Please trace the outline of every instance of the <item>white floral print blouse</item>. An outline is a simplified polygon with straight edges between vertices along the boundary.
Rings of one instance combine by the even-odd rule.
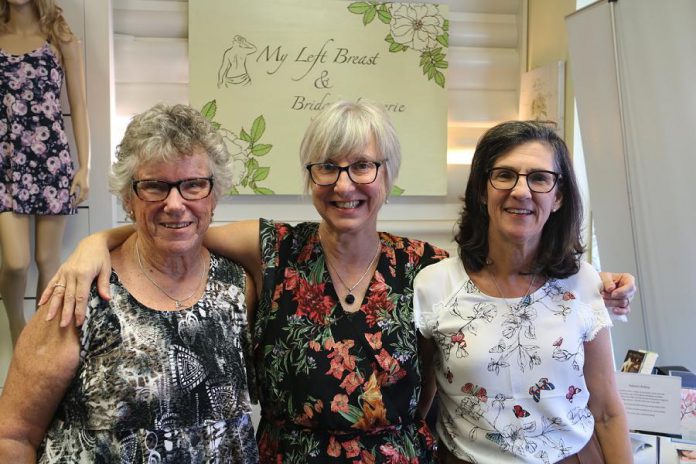
[[[548,279],[542,287],[524,298],[496,298],[482,293],[469,277],[456,256],[423,269],[415,278],[414,312],[418,329],[424,337],[434,341],[437,348],[436,375],[439,403],[437,430],[442,444],[459,458],[474,463],[554,463],[581,450],[593,434],[594,420],[587,406],[589,394],[583,374],[584,358],[584,343],[592,340],[600,330],[612,325],[600,293],[601,281],[597,271],[583,262],[578,273],[566,279]]]

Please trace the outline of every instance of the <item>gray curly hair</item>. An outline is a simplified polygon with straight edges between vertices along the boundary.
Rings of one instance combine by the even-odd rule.
[[[160,103],[134,117],[129,124],[122,140],[116,150],[117,161],[112,165],[109,182],[112,193],[119,196],[124,205],[130,200],[133,193],[131,184],[136,172],[141,166],[156,162],[169,162],[188,156],[192,156],[197,149],[201,149],[207,153],[211,173],[214,178],[213,196],[217,199],[232,185],[232,159],[221,136],[211,123],[196,110],[184,104],[168,105]]]

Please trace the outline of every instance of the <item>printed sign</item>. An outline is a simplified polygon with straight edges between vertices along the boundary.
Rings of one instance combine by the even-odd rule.
[[[235,174],[232,194],[300,194],[303,188],[298,151],[303,134],[311,118],[321,109],[340,99],[356,100],[366,98],[384,105],[395,124],[402,147],[402,167],[392,195],[446,195],[447,110],[446,83],[448,40],[447,7],[442,5],[352,2],[332,0],[197,0],[189,3],[190,103],[218,125],[234,158]]]

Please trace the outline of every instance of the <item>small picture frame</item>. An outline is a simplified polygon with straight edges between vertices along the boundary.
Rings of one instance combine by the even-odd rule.
[[[556,124],[556,131],[562,137],[564,133],[565,79],[565,61],[557,61],[541,67],[536,68],[522,74],[520,86],[519,115],[520,120],[550,121]]]
[[[640,369],[645,357],[645,353],[637,350],[629,349],[627,352],[626,356],[620,370],[622,372],[636,373],[640,372]]]

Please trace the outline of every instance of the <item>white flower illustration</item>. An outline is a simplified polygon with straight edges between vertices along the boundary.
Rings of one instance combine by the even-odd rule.
[[[394,41],[418,51],[423,51],[434,48],[437,44],[437,37],[444,33],[443,25],[444,23],[444,18],[439,12],[438,6],[429,4],[401,4],[399,5],[393,5],[391,12],[392,19],[390,24],[391,32]]]

